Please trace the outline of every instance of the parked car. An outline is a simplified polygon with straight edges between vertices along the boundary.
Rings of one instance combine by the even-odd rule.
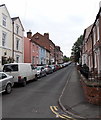
[[[36,67],[32,67],[34,66],[29,63],[11,63],[9,64],[5,64],[3,68],[3,71],[10,75],[14,76],[14,83],[20,83],[24,86],[25,86],[27,81],[33,80],[37,80],[37,72],[35,68]]]
[[[55,71],[59,70],[60,68],[58,64],[55,64]]]
[[[55,71],[55,65],[48,65],[52,68],[53,72]]]
[[[44,67],[42,66],[38,66],[36,67],[37,73],[37,77],[39,78],[45,76],[46,76],[46,72]]]
[[[52,68],[48,65],[46,65],[45,68],[46,73],[48,74],[53,73],[53,72]]]
[[[13,76],[11,76],[3,72],[0,72],[0,93],[5,92],[8,94],[11,93],[13,85],[14,85],[14,81]]]

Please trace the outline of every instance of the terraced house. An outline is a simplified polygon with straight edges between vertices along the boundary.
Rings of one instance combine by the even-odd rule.
[[[24,38],[24,63],[33,63],[31,64],[35,65],[39,64],[39,45],[31,40],[30,38],[27,37],[29,36],[25,37]],[[27,32],[27,34],[33,34],[31,32]]]
[[[24,38],[24,29],[19,17],[16,17],[12,18],[12,57],[14,58],[15,62],[19,63],[24,62],[23,52],[25,51],[23,51],[24,47],[23,49],[24,45],[24,40],[23,42]]]
[[[11,18],[9,13],[7,9],[5,4],[1,4],[3,5],[0,5],[0,69],[2,66],[3,65],[7,63],[16,62],[23,62],[23,37],[24,29],[22,25],[19,17]]]
[[[59,46],[55,46],[55,60],[57,64],[62,63],[63,63],[63,52],[61,51]]]
[[[5,5],[6,4],[2,4],[1,6],[0,4],[0,67],[1,69],[2,65],[6,63],[12,59],[12,20],[8,11]]]
[[[83,40],[82,55],[82,61],[83,65],[85,63],[89,66],[90,70],[99,75],[101,75],[101,6],[99,10],[99,11],[94,22],[94,23],[84,30]]]
[[[59,49],[58,52],[55,50],[56,48],[55,44],[52,42],[53,41],[49,39],[49,33],[44,33],[44,35],[43,35],[39,33],[38,32],[33,35],[32,36],[32,32],[30,31],[28,32],[27,33],[27,39],[25,36],[24,43],[24,62],[30,62],[35,65],[40,64],[38,65],[47,64],[52,64],[63,63],[63,52],[61,51],[59,46],[58,45]],[[31,47],[33,46],[33,45],[37,47],[38,49]],[[58,58],[56,58],[56,56],[58,53]],[[39,54],[36,53],[38,52]],[[58,61],[56,60],[59,59]],[[31,49],[33,48],[33,50]],[[33,54],[34,52],[34,56]]]
[[[35,65],[36,65],[40,64],[38,65],[45,64],[47,63],[47,59],[48,55],[47,56],[47,51],[41,44],[37,42],[32,39],[33,37],[33,36],[37,35],[36,38],[37,40],[38,38],[39,33],[38,35],[36,34],[32,36],[32,32],[30,31],[28,32],[27,33],[27,37],[24,38],[24,62],[30,62]],[[43,42],[42,44],[44,44]]]

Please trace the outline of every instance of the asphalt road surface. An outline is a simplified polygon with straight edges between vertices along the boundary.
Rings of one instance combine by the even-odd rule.
[[[51,74],[47,75],[47,76],[40,79],[37,80],[39,81],[34,81],[27,84],[26,87],[17,86],[13,88],[13,89],[12,93],[7,95],[8,94],[3,94],[2,99],[2,117],[5,118],[55,118],[55,116],[50,109],[50,106],[57,106],[58,104],[58,100],[66,83],[68,79],[67,79],[70,74],[72,71],[72,65],[70,65],[66,67]]]

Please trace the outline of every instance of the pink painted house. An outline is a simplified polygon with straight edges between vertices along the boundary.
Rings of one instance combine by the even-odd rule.
[[[32,42],[32,40],[26,37],[24,37],[24,63],[33,63],[31,64],[35,65],[39,64],[39,45],[34,42]]]

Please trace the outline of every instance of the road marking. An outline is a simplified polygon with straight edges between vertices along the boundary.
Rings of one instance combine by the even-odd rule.
[[[77,120],[73,118],[64,114],[61,115],[63,116],[70,119],[75,120]]]
[[[64,119],[66,118],[60,115],[58,114],[60,113],[55,112],[54,107],[55,106],[50,106],[51,111],[55,114],[56,114],[56,117],[64,118]]]
[[[64,114],[61,112],[60,113],[57,106],[50,106],[51,111],[56,115],[56,118],[60,118],[58,117],[68,120],[72,119],[70,120],[77,120],[73,118]]]
[[[58,111],[58,106],[53,106],[56,111]]]

